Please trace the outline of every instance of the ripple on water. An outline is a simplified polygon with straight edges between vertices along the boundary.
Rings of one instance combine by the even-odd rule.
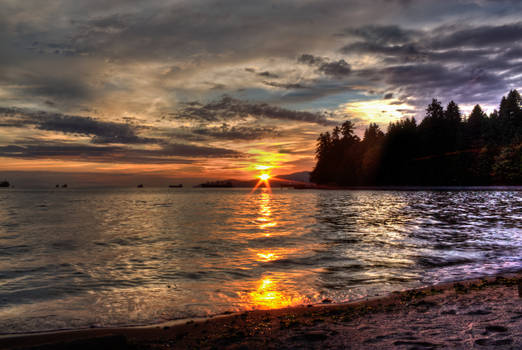
[[[170,319],[208,315],[237,310],[281,307],[330,299],[339,302],[421,285],[521,268],[522,264],[522,200],[520,192],[456,191],[452,192],[338,191],[280,191],[251,193],[247,190],[185,189],[173,192],[156,189],[122,190],[72,190],[68,191],[13,191],[2,193],[0,203],[0,328],[5,332],[33,331],[66,328],[153,323]]]

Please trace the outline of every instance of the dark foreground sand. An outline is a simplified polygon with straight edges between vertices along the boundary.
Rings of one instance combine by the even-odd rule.
[[[179,325],[142,328],[96,329],[15,337],[0,338],[0,349],[232,349],[430,349],[434,348],[479,349],[522,349],[522,302],[521,291],[522,273],[506,275],[441,285],[398,293],[385,297],[346,304],[309,306],[266,311],[256,311],[228,315],[195,322],[191,321]]]

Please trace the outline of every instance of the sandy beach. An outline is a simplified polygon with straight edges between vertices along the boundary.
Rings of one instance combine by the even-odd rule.
[[[343,304],[331,305],[326,299],[324,304],[272,310],[261,310],[218,316],[202,320],[193,320],[149,327],[94,329],[27,335],[5,336],[0,339],[0,349],[324,349],[394,349],[475,348],[522,349],[522,272],[504,275],[444,284],[396,293],[387,296]]]

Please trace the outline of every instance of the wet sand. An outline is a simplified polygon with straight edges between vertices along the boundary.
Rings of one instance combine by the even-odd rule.
[[[0,338],[0,349],[223,349],[384,349],[393,348],[402,349],[467,348],[488,349],[522,349],[522,272],[440,285],[392,294],[388,296],[344,304],[323,304],[264,311],[253,311],[175,324],[136,328],[95,329],[5,337]]]

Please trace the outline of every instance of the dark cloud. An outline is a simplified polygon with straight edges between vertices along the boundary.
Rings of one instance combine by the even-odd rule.
[[[331,61],[327,58],[314,56],[309,54],[303,54],[298,58],[298,62],[312,66],[316,66],[318,71],[330,76],[335,77],[343,77],[349,75],[351,72],[351,68],[349,64],[343,59],[336,61]]]
[[[190,163],[192,158],[241,157],[242,153],[224,148],[169,142],[167,137],[159,139],[142,137],[137,134],[138,127],[129,124],[101,121],[88,117],[66,115],[41,111],[33,111],[17,108],[0,108],[0,126],[7,127],[34,127],[41,130],[53,131],[75,135],[83,135],[92,137],[90,145],[76,142],[55,142],[31,138],[19,140],[14,144],[10,144],[0,147],[0,157],[5,157],[29,159],[55,159],[93,162],[151,164]],[[274,130],[258,128],[250,131],[244,128],[228,128],[221,130],[221,136],[217,130],[209,130],[207,134],[215,138],[240,138],[239,134],[243,131],[247,137],[260,136],[262,132],[268,133]],[[106,145],[110,143],[119,144],[155,144],[160,147],[156,149],[139,149],[122,146]],[[199,130],[195,133],[204,134],[203,130]]]
[[[93,4],[64,6],[61,2],[61,11],[74,15],[68,35],[63,35],[60,44],[71,48],[78,54],[90,56],[94,55],[125,60],[143,59],[149,57],[184,57],[202,54],[218,57],[224,52],[234,55],[251,56],[261,54],[270,55],[293,54],[296,48],[300,50],[320,42],[344,25],[348,17],[353,22],[361,22],[366,16],[385,17],[401,10],[396,6],[402,1],[376,0],[371,5],[361,0],[324,0],[319,3],[313,2],[273,1],[245,4],[240,0],[212,0],[201,2],[165,1],[150,3],[136,3],[132,5],[117,3],[104,5],[108,10],[92,13]],[[386,14],[375,12],[379,9],[389,9]],[[309,25],[317,21],[321,22],[314,25]],[[84,13],[78,8],[85,8]],[[356,7],[361,8],[354,13]],[[89,13],[89,17],[82,14]]]
[[[17,145],[0,146],[0,157],[18,158],[27,159],[53,159],[107,163],[163,164],[174,164],[178,163],[187,164],[194,162],[190,158],[239,157],[243,155],[239,152],[222,148],[207,147],[185,144],[172,144],[164,145],[161,149],[155,150],[132,149],[118,146],[97,146],[74,143],[57,142],[31,141],[26,140],[17,143]]]
[[[30,81],[28,86],[24,88],[26,94],[52,98],[63,100],[84,100],[89,98],[92,94],[89,88],[82,81],[69,79],[63,79],[50,78],[46,79],[35,79],[34,81]]]
[[[257,71],[253,68],[245,68],[245,71],[249,72],[261,77],[270,78],[278,78],[280,77],[276,74],[269,71],[263,71],[259,72]]]
[[[43,111],[32,111],[16,108],[0,108],[0,115],[7,119],[0,125],[14,127],[33,126],[40,130],[55,131],[67,134],[77,134],[81,135],[92,136],[92,143],[102,144],[107,143],[135,144],[150,143],[158,143],[158,140],[138,136],[134,127],[128,124],[103,121],[97,120],[89,117],[65,115],[57,113],[50,113]]]
[[[298,83],[282,83],[271,81],[263,81],[263,84],[274,87],[285,89],[302,89],[307,87],[303,85]]]
[[[351,71],[351,68],[349,64],[343,59],[340,60],[335,62],[330,62],[321,64],[318,69],[320,71],[327,75],[338,77],[349,75]]]
[[[385,45],[369,42],[358,42],[344,46],[339,50],[346,54],[371,54],[378,55],[380,59],[388,60],[388,62],[414,62],[425,61],[427,54],[418,47],[416,43],[408,43],[400,45]],[[395,59],[390,60],[390,56]]]
[[[448,34],[439,38],[435,38],[430,44],[430,47],[434,49],[441,49],[469,47],[480,48],[485,46],[490,47],[495,47],[509,45],[520,42],[522,39],[522,22],[520,22],[494,26],[488,25],[459,30]]]
[[[234,140],[252,140],[261,139],[269,137],[276,137],[281,134],[273,127],[238,126],[230,126],[224,123],[221,127],[199,128],[193,129],[192,132],[198,135],[206,136],[217,139]]]
[[[373,25],[369,25],[356,28],[346,28],[343,33],[346,35],[350,35],[361,38],[366,42],[373,43],[381,45],[386,44],[392,44],[394,45],[406,43],[412,40],[419,32],[415,30],[408,30],[396,25],[381,26]]]
[[[323,64],[326,60],[325,58],[319,57],[314,56],[310,54],[303,54],[298,58],[298,62],[301,63],[311,65],[319,65]]]
[[[292,88],[281,97],[280,100],[286,103],[304,103],[323,99],[333,95],[348,93],[357,93],[357,90],[350,84],[337,79],[332,80],[326,79],[318,79],[300,87],[301,88]]]
[[[60,106],[69,105],[90,101],[98,93],[86,81],[85,71],[73,64],[69,64],[67,68],[59,64],[62,59],[57,57],[56,61],[43,59],[46,55],[38,53],[35,57],[42,57],[42,61],[38,66],[32,60],[22,68],[24,62],[14,57],[14,61],[6,64],[0,64],[0,81],[7,86],[11,86],[10,90],[14,92],[17,97],[24,100],[30,99],[34,100],[38,100],[47,105],[52,104],[59,104]],[[1,53],[0,55],[0,63],[2,60]]]
[[[278,75],[272,73],[268,71],[265,71],[257,73],[258,76],[273,78],[278,78]]]
[[[477,71],[472,68],[466,67],[460,68],[452,68],[439,64],[411,64],[409,65],[393,66],[376,72],[376,74],[382,76],[387,84],[400,88],[403,95],[416,96],[419,105],[425,105],[428,100],[434,96],[446,99],[454,99],[462,103],[473,103],[479,100],[483,100],[486,95],[492,102],[497,100],[499,96],[491,95],[491,89],[498,91],[506,89],[505,83],[499,79],[497,75],[481,70]]]
[[[370,2],[359,0],[326,0],[319,2],[263,2],[246,5],[240,0],[193,2],[164,1],[151,3],[135,1],[91,1],[84,3],[59,0],[50,0],[45,8],[39,6],[36,14],[37,1],[26,1],[16,5],[9,3],[2,4],[0,14],[0,39],[4,44],[0,62],[11,62],[0,67],[0,78],[16,88],[19,97],[37,97],[56,104],[58,110],[64,103],[89,102],[93,97],[115,88],[132,89],[131,82],[113,83],[108,69],[111,65],[131,62],[143,67],[159,63],[172,65],[174,74],[163,72],[166,78],[178,78],[191,69],[201,70],[216,65],[250,65],[258,59],[291,59],[303,52],[324,52],[329,55],[340,46],[338,40],[347,39],[341,52],[348,54],[368,53],[380,61],[378,69],[388,65],[443,62],[458,64],[477,63],[478,55],[484,61],[494,48],[503,50],[520,42],[521,22],[505,23],[510,18],[515,18],[521,7],[520,2],[510,1],[463,0],[442,6],[436,1],[379,0]],[[349,59],[332,60],[321,56],[301,55],[301,62],[315,67],[325,78],[350,79],[354,69]],[[302,88],[294,82],[272,82],[282,76],[271,68],[261,71],[251,68],[245,69],[267,80],[267,85],[284,89]],[[208,85],[207,90],[231,90],[236,88],[222,82]],[[200,90],[192,94],[181,88],[181,100],[201,98]],[[308,82],[304,76],[299,82],[308,86]],[[86,62],[86,70],[76,71]],[[342,37],[332,37],[341,31]],[[166,94],[176,94],[167,88]],[[64,20],[56,22],[57,15]]]
[[[433,97],[443,99],[456,99],[462,103],[496,103],[497,98],[514,86],[519,86],[522,80],[519,76],[520,70],[520,63],[517,58],[522,51],[522,23],[516,22],[507,24],[467,26],[460,24],[444,26],[430,30],[407,30],[397,26],[369,26],[347,29],[343,35],[358,39],[341,48],[341,52],[347,54],[369,54],[380,60],[380,66],[352,72],[358,77],[374,84],[384,82],[388,88],[400,91],[402,98],[408,98],[409,102],[419,106],[423,105]]]
[[[336,125],[336,121],[329,120],[325,114],[291,110],[263,103],[251,103],[232,98],[233,97],[225,96],[220,99],[204,105],[194,102],[188,104],[178,112],[171,114],[171,117],[175,119],[186,119],[201,122],[213,122],[235,120],[244,120],[248,117],[272,119],[303,122],[324,125]]]
[[[386,27],[371,26],[371,35],[355,35],[361,31],[367,33],[368,27],[349,29],[349,33],[365,40],[353,42],[341,48],[341,52],[354,54],[361,53],[378,55],[389,62],[441,62],[467,64],[488,59],[493,55],[513,53],[510,57],[517,56],[519,43],[522,39],[522,23],[516,23],[493,26],[480,26],[462,29],[458,26],[443,27],[430,31],[405,31],[397,27]],[[395,34],[390,36],[389,30]],[[380,39],[378,34],[383,35]],[[402,32],[412,34],[407,35]]]

